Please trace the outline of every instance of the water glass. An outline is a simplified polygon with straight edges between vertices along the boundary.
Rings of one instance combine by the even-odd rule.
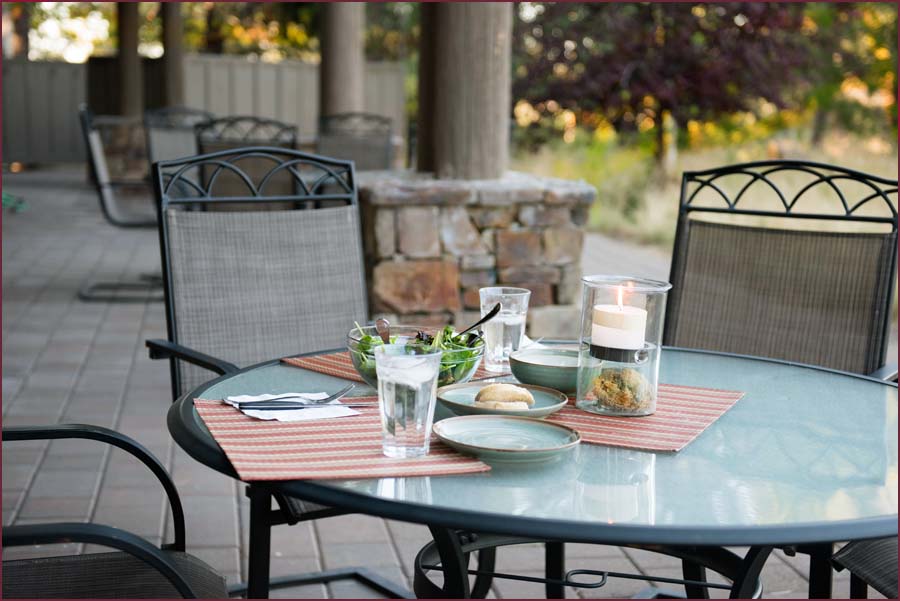
[[[486,315],[498,302],[502,305],[500,313],[483,325],[485,342],[484,365],[488,371],[498,372],[509,371],[509,354],[518,349],[525,332],[526,317],[531,291],[523,288],[501,287],[480,288],[481,316]]]
[[[391,457],[417,457],[428,453],[435,407],[437,383],[441,359],[441,351],[433,352],[430,348],[398,344],[376,346],[374,353],[378,383],[378,393],[382,427],[382,446],[384,455]]]

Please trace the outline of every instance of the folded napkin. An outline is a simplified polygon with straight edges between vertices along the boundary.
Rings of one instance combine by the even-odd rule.
[[[274,420],[282,422],[290,422],[305,421],[359,415],[359,412],[347,407],[343,407],[339,399],[323,405],[310,408],[305,408],[294,410],[278,410],[272,411],[245,409],[241,410],[245,415],[264,420]],[[222,402],[238,409],[238,403],[258,402],[270,400],[289,395],[295,395],[309,401],[316,401],[328,397],[329,393],[287,393],[254,395],[242,395],[225,397]]]

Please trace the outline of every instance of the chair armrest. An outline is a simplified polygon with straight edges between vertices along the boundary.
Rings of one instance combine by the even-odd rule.
[[[2,546],[20,546],[75,542],[96,544],[121,550],[141,560],[155,569],[169,581],[184,598],[198,598],[190,585],[166,553],[139,536],[112,526],[86,523],[64,523],[53,523],[7,526],[2,529]]]
[[[56,439],[79,439],[94,440],[120,448],[139,460],[150,469],[165,490],[172,512],[174,536],[174,542],[168,547],[178,551],[185,551],[185,525],[184,512],[177,489],[163,464],[145,447],[130,437],[110,429],[94,425],[72,424],[59,424],[61,425],[4,427],[2,431],[3,441],[51,440]]]
[[[209,370],[221,375],[237,372],[239,368],[233,364],[170,341],[159,339],[151,339],[146,341],[146,345],[149,350],[150,359],[162,359],[171,358],[180,359],[192,364]]]
[[[887,381],[897,382],[898,378],[898,367],[896,363],[889,363],[869,374],[870,377],[876,378]]]

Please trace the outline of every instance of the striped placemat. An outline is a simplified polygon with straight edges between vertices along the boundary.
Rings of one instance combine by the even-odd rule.
[[[358,397],[353,402],[373,401],[373,407],[357,409],[361,414],[357,416],[298,422],[261,421],[245,415],[233,407],[216,400],[194,399],[194,405],[213,437],[223,450],[243,481],[310,479],[357,479],[364,478],[449,475],[487,471],[491,468],[479,460],[462,455],[432,438],[429,455],[417,458],[388,458],[382,454],[380,417],[377,407],[377,397]]]
[[[282,359],[282,363],[356,382],[365,382],[353,365],[348,351],[333,353],[299,357],[290,357]],[[501,377],[509,374],[508,372],[502,373],[488,371],[480,364],[472,378],[475,379],[494,377]]]
[[[582,442],[635,449],[669,452],[676,452],[684,448],[727,411],[744,396],[744,392],[665,384],[659,384],[656,413],[641,417],[624,417],[604,416],[580,410],[571,405],[545,419],[574,428],[582,435]]]

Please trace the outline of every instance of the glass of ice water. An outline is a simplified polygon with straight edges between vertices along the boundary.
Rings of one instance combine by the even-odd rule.
[[[523,288],[503,287],[488,287],[480,289],[480,303],[482,316],[486,315],[498,302],[502,305],[500,313],[484,325],[485,350],[484,365],[488,371],[499,372],[508,370],[510,353],[518,349],[525,332],[526,317],[531,291]]]
[[[382,425],[382,444],[384,456],[393,457],[417,457],[428,453],[435,407],[437,383],[441,359],[441,351],[433,352],[429,347],[400,344],[390,344],[376,347],[374,352],[378,382],[378,394]]]

